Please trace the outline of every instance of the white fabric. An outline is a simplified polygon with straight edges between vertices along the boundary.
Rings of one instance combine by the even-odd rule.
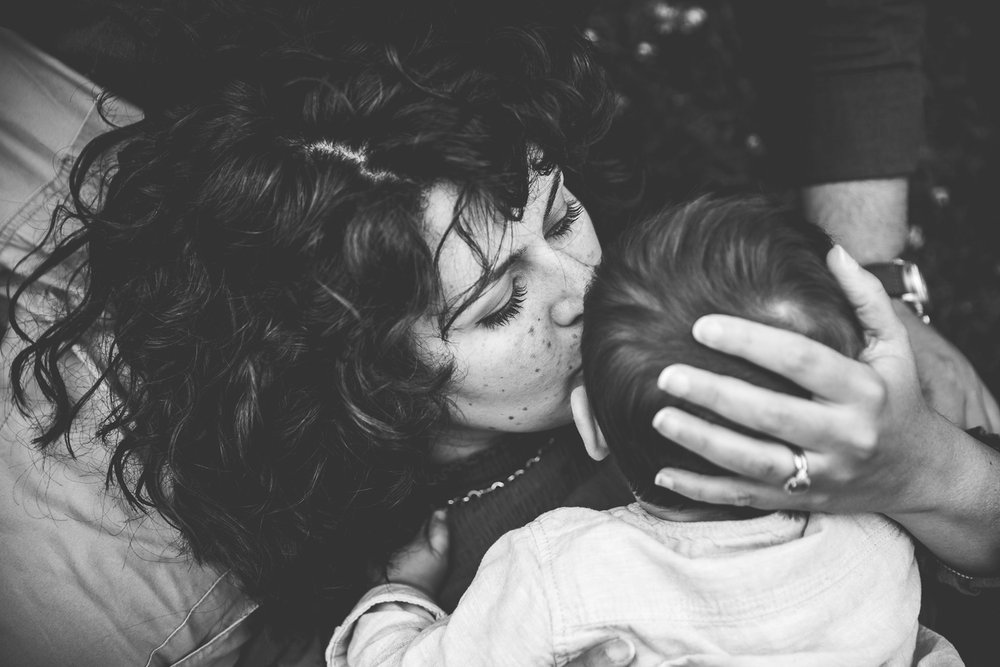
[[[415,589],[390,585],[371,590],[336,632],[327,650],[328,665],[561,665],[598,642],[623,635],[638,647],[637,665],[658,665],[667,660],[700,655],[714,664],[821,665],[914,665],[919,626],[920,582],[911,542],[896,525],[879,515],[772,514],[745,521],[681,523],[656,520],[636,504],[603,512],[577,508],[558,509],[503,537],[487,553],[473,583],[450,618]],[[921,636],[921,649],[934,653],[934,661],[920,662],[924,666],[962,664],[951,645],[929,631]]]

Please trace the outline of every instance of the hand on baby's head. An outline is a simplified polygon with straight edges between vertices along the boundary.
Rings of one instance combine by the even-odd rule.
[[[431,597],[435,597],[439,593],[448,571],[448,557],[449,537],[446,510],[440,509],[435,511],[426,524],[413,541],[392,557],[386,571],[386,577],[389,582],[406,584],[419,589]]]
[[[717,477],[729,475],[731,471],[652,427],[653,417],[665,408],[679,409],[713,425],[754,437],[757,432],[726,421],[715,411],[692,404],[675,391],[666,393],[657,389],[656,378],[661,369],[680,363],[784,395],[804,396],[804,388],[747,360],[702,345],[692,334],[693,324],[706,314],[721,313],[800,333],[849,357],[857,357],[864,345],[864,332],[846,295],[824,260],[831,245],[830,238],[791,209],[762,198],[702,198],[667,209],[635,224],[605,253],[586,296],[581,350],[584,378],[590,400],[574,396],[574,417],[588,450],[598,459],[609,447],[634,494],[659,507],[691,506],[692,499],[653,484],[657,471],[668,468]]]

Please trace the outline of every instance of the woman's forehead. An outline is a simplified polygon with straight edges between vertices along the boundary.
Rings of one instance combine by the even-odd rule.
[[[424,236],[429,248],[434,252],[440,251],[438,265],[444,296],[449,300],[464,293],[480,279],[484,270],[480,257],[465,239],[451,228],[459,195],[459,188],[450,182],[434,185],[427,193],[424,214]],[[558,172],[538,174],[529,185],[528,199],[521,222],[510,224],[497,211],[476,205],[468,206],[462,213],[463,226],[471,235],[473,241],[486,257],[490,269],[502,265],[520,251],[518,229],[533,229],[532,222],[544,218],[546,208],[551,206],[553,178],[558,178]]]

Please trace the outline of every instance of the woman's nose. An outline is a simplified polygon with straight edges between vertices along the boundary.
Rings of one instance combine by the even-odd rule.
[[[582,322],[583,312],[583,301],[582,296],[578,297],[569,297],[562,299],[552,307],[552,316],[553,320],[558,326],[567,327],[574,326]]]
[[[551,317],[556,325],[564,327],[571,327],[582,323],[584,295],[594,273],[594,267],[578,262],[565,262],[563,268],[563,288],[551,308]]]

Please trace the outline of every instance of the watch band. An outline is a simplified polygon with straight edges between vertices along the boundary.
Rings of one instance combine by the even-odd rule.
[[[900,298],[905,294],[909,292],[905,283],[902,268],[902,259],[898,262],[883,262],[864,265],[865,269],[879,279],[889,296],[895,298]]]
[[[911,262],[900,259],[895,259],[889,262],[872,263],[863,267],[878,278],[889,296],[902,301],[921,319],[926,323],[931,322],[927,310],[930,300],[926,283],[917,265]]]

